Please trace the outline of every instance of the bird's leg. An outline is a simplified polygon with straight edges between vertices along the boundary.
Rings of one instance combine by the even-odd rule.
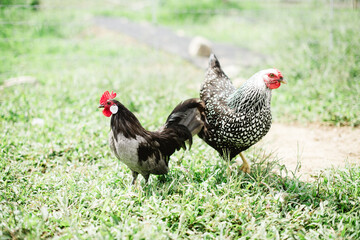
[[[148,182],[148,181],[150,174],[145,174],[147,175],[143,175],[143,176],[145,180],[145,184],[149,183]]]
[[[180,156],[179,161],[177,161],[178,166],[180,166],[184,157],[185,153],[185,151],[182,151],[181,158]]]
[[[134,185],[136,181],[138,174],[137,172],[133,171],[132,172],[133,180],[132,181],[132,185]]]
[[[240,170],[241,170],[246,173],[250,173],[250,165],[249,163],[245,158],[241,152],[240,154],[239,154],[243,162],[243,163],[240,168]]]

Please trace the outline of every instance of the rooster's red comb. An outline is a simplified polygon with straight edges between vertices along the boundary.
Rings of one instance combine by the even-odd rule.
[[[109,91],[105,91],[100,99],[100,103],[101,105],[105,105],[107,101],[107,100],[112,99],[116,97],[116,93],[115,93],[112,91],[110,95]]]

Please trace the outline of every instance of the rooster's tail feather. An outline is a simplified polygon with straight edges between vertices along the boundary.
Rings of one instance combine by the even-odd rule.
[[[165,129],[173,129],[177,134],[177,142],[182,148],[186,148],[185,145],[185,141],[188,139],[190,148],[192,144],[192,137],[200,132],[204,126],[205,118],[204,107],[204,103],[200,99],[196,98],[192,98],[184,101],[177,105],[174,109],[169,115],[165,124]]]
[[[204,107],[204,103],[200,99],[196,98],[191,98],[193,99],[188,99],[176,106],[169,116],[167,120],[165,125],[167,128],[178,124],[184,126],[188,129],[192,136],[196,135],[200,132],[204,125],[205,120]]]

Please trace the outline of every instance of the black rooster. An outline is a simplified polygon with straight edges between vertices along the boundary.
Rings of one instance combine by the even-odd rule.
[[[148,181],[150,174],[160,175],[168,173],[169,169],[168,164],[170,156],[177,150],[181,148],[186,149],[185,141],[189,141],[189,148],[191,147],[192,141],[192,136],[198,133],[203,127],[203,115],[204,108],[202,102],[198,99],[189,99],[179,104],[168,117],[163,127],[154,132],[144,129],[133,113],[128,110],[125,106],[115,99],[116,93],[105,91],[101,98],[99,108],[103,108],[103,114],[107,117],[111,117],[111,130],[109,136],[110,148],[117,158],[124,163],[131,169],[133,177],[132,185],[134,184],[139,173],[144,177],[146,182]]]

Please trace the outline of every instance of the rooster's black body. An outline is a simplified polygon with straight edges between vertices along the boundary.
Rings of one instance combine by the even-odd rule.
[[[187,149],[185,143],[188,140],[190,148],[192,143],[192,136],[198,133],[204,125],[201,119],[201,112],[203,112],[203,106],[199,99],[189,99],[179,104],[169,116],[163,127],[157,131],[149,131],[144,129],[133,113],[128,110],[125,106],[116,100],[111,99],[106,102],[117,106],[117,112],[111,114],[111,130],[109,136],[110,147],[112,151],[119,160],[127,165],[131,169],[133,176],[133,185],[139,173],[141,174],[147,182],[150,174],[160,175],[168,173],[169,169],[168,165],[170,156],[177,150],[181,148]]]

